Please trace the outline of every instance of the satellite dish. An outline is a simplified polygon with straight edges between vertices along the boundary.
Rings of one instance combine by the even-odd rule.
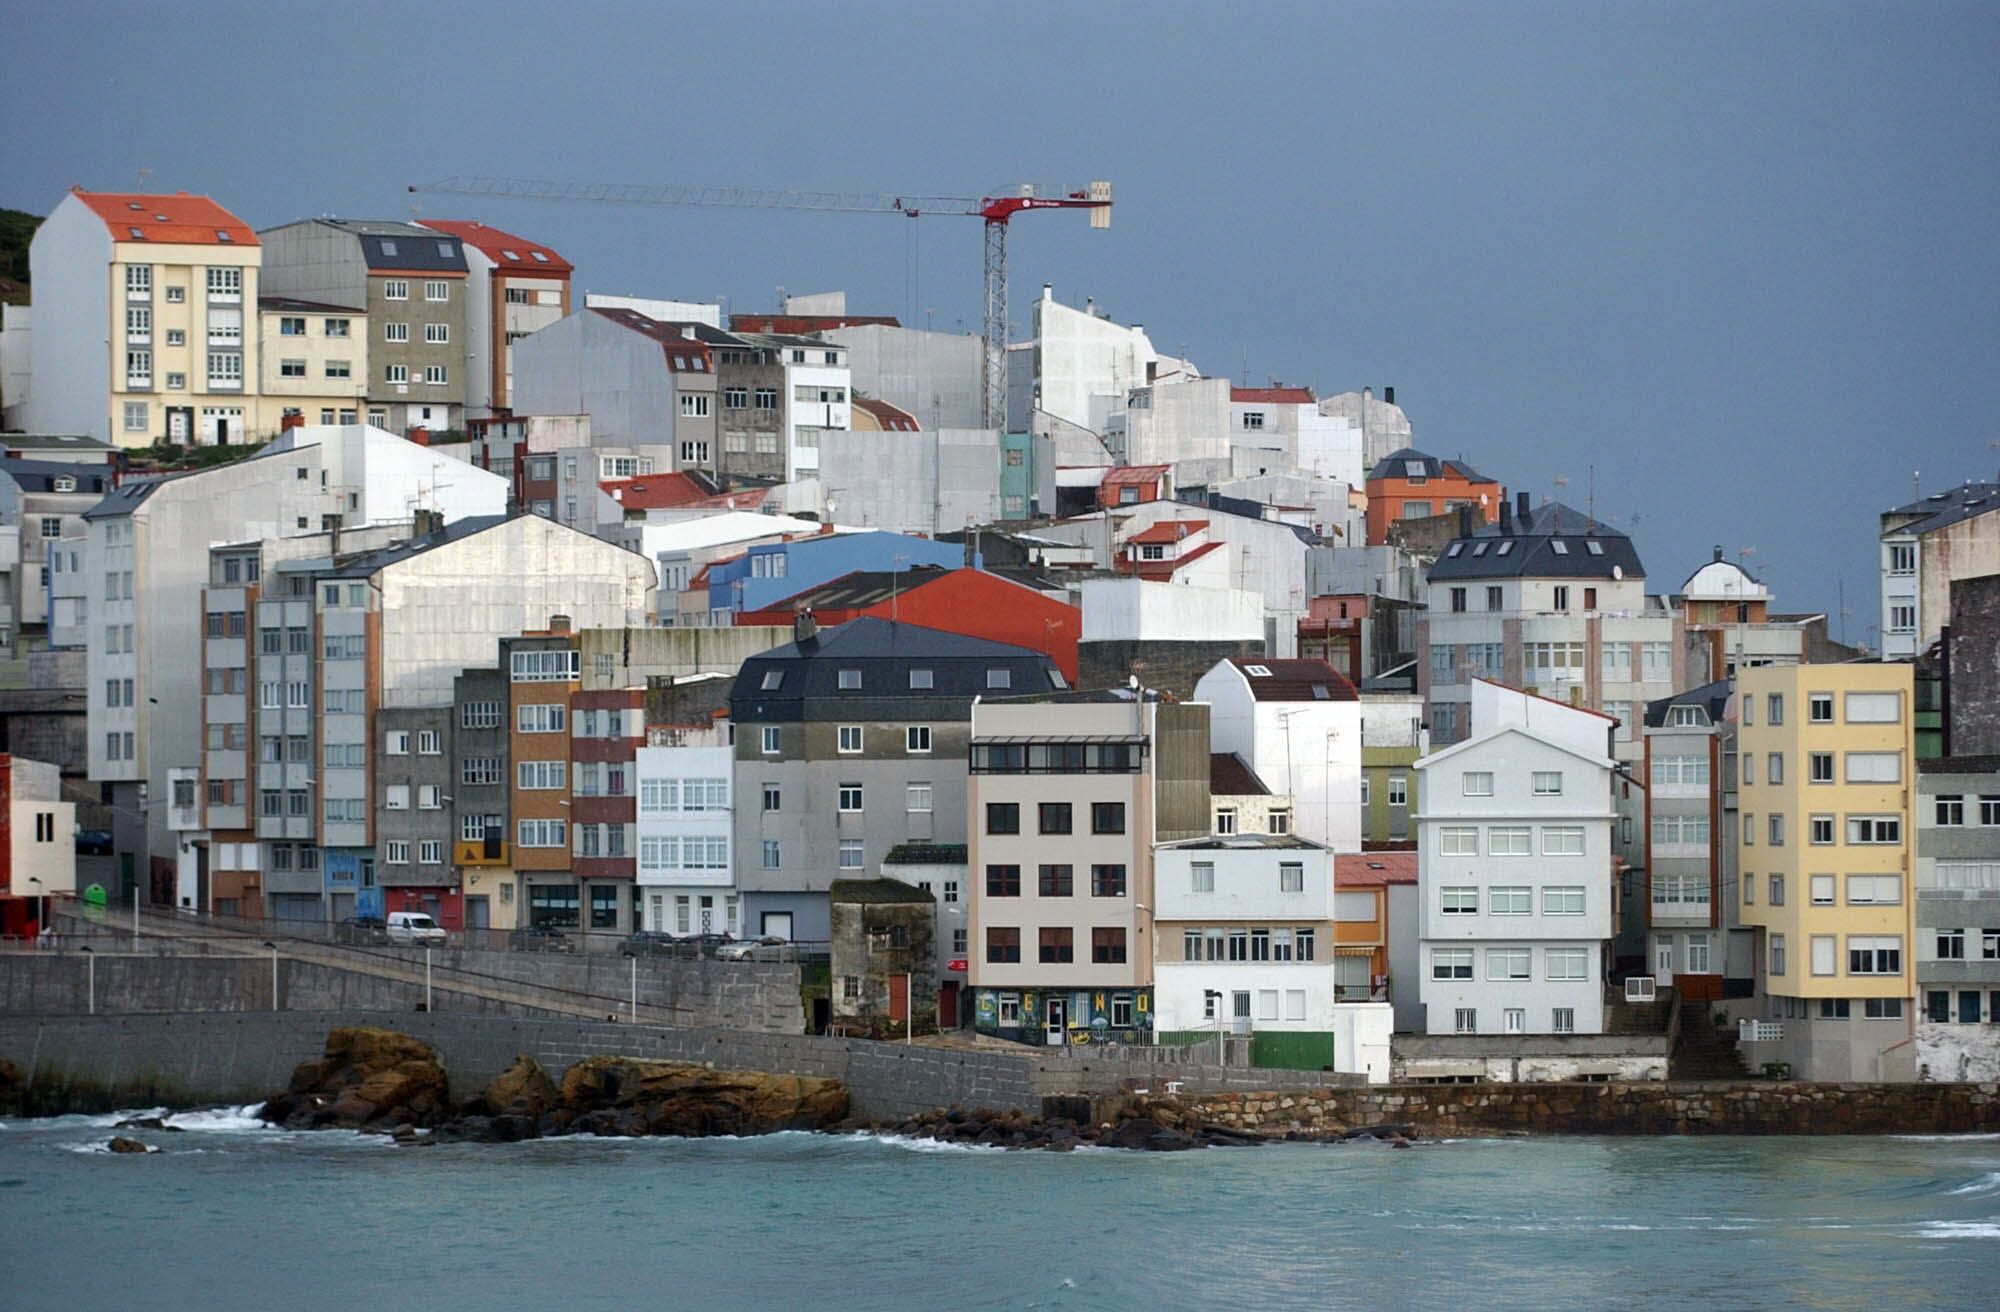
[[[1612,571],[1612,577],[1616,580],[1622,580],[1623,576],[1622,566],[1614,564]]]

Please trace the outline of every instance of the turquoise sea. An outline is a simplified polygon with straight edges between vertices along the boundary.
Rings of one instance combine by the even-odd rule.
[[[1972,1309],[2000,1302],[2000,1138],[1475,1139],[1414,1147],[1296,1145],[1174,1154],[1000,1152],[876,1138],[788,1134],[748,1140],[589,1140],[402,1148],[348,1133],[287,1134],[258,1127],[243,1108],[175,1115],[181,1133],[135,1132],[164,1151],[144,1157],[104,1152],[115,1116],[0,1123],[0,1306],[9,1309],[572,1309],[699,1308],[1124,1309],[1283,1307]]]

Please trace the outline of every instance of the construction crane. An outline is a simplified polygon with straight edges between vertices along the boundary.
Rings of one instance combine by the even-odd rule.
[[[1005,423],[1005,365],[1008,325],[1008,233],[1011,220],[1018,214],[1039,210],[1088,209],[1093,229],[1109,228],[1112,202],[1111,183],[1097,180],[1082,189],[1047,191],[1023,183],[1011,194],[966,197],[784,191],[752,188],[557,182],[492,176],[456,176],[408,187],[410,192],[499,198],[682,207],[786,209],[825,212],[896,214],[914,219],[934,215],[976,217],[984,221],[984,371],[982,393],[983,424],[992,429]]]

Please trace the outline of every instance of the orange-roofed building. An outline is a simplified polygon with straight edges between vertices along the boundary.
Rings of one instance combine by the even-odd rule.
[[[1446,514],[1462,506],[1472,508],[1474,529],[1497,522],[1507,492],[1498,482],[1483,475],[1461,460],[1440,459],[1412,448],[1403,448],[1377,462],[1369,472],[1367,483],[1368,546],[1386,545],[1389,526],[1397,520]]]
[[[128,448],[162,439],[182,443],[235,443],[263,433],[263,418],[257,411],[258,344],[254,321],[263,256],[258,236],[244,221],[207,196],[85,192],[73,188],[37,229],[29,250],[33,296],[28,335],[29,378],[25,396],[8,398],[7,420],[30,431],[85,433]]]
[[[1338,1001],[1395,1000],[1396,985],[1400,983],[1412,1010],[1417,1002],[1417,981],[1394,979],[1392,939],[1399,931],[1408,939],[1407,949],[1413,961],[1420,930],[1416,920],[1418,854],[1414,851],[1369,851],[1335,856],[1335,920],[1336,988]],[[1397,1031],[1415,1029],[1413,1024],[1404,1024],[1399,1013]],[[1399,911],[1405,919],[1401,925],[1395,924]]]
[[[477,221],[423,219],[422,227],[457,237],[463,245],[468,271],[466,290],[466,407],[469,416],[480,417],[506,411],[510,405],[514,342],[563,318],[570,311],[573,265],[550,247]]]
[[[1118,466],[1107,471],[1099,484],[1097,505],[1105,508],[1171,499],[1173,494],[1172,466],[1165,464]]]

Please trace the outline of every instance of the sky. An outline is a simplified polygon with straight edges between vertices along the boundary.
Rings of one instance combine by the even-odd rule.
[[[726,301],[731,311],[772,309],[778,293],[845,289],[850,310],[976,332],[981,311],[978,222],[751,210],[650,209],[409,194],[408,185],[458,175],[953,195],[1110,179],[1118,202],[1108,233],[1062,212],[1018,220],[1011,243],[1014,320],[1046,280],[1071,305],[1090,298],[1212,374],[1315,386],[1322,394],[1393,385],[1423,449],[1466,459],[1510,487],[1557,496],[1631,531],[1654,591],[1672,591],[1719,546],[1773,586],[1778,610],[1824,610],[1856,642],[1877,622],[1876,516],[1922,490],[2000,476],[2000,166],[2000,4],[931,4],[347,3],[329,6],[0,2],[0,121],[7,123],[0,205],[45,213],[70,185],[207,192],[259,228],[310,215],[476,217],[549,242],[576,263],[578,289]]]

